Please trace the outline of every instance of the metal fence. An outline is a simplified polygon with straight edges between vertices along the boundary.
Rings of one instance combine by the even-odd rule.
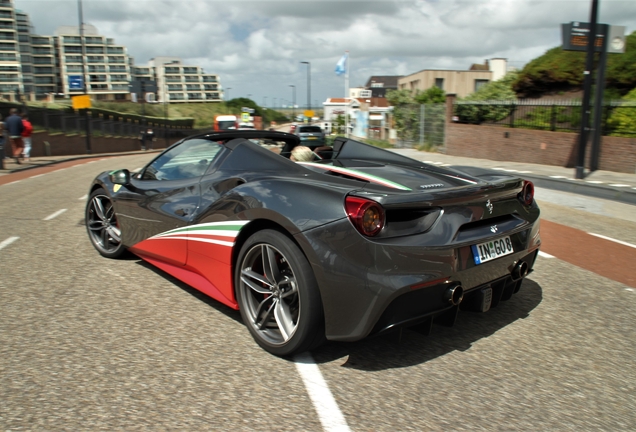
[[[396,145],[399,147],[418,147],[424,149],[431,150],[444,145],[446,104],[409,104],[394,107],[393,116],[397,133],[397,140]]]
[[[43,129],[50,133],[75,134],[85,134],[87,117],[89,123],[91,136],[138,137],[142,132],[152,127],[155,137],[160,138],[181,138],[197,132],[195,129],[172,125],[169,118],[165,122],[152,118],[135,121],[128,119],[101,116],[97,118],[87,116],[73,112],[39,107],[28,107],[29,119],[35,128]],[[0,106],[2,117],[8,116],[10,107]]]
[[[581,109],[582,103],[578,100],[543,101],[523,100],[503,100],[499,101],[457,101],[453,107],[454,113],[453,121],[461,123],[498,125],[504,127],[569,132],[576,132],[580,131]],[[601,115],[601,131],[603,135],[610,135],[636,137],[636,102],[610,101],[603,104]]]

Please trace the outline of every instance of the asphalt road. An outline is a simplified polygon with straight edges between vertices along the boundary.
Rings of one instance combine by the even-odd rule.
[[[118,430],[351,430],[355,431],[450,430],[636,430],[636,328],[636,285],[619,266],[633,266],[636,240],[636,215],[632,206],[539,189],[536,194],[542,208],[544,252],[519,293],[486,314],[462,312],[454,328],[436,327],[429,337],[411,330],[354,343],[329,343],[311,354],[317,366],[318,393],[296,362],[271,356],[256,346],[236,313],[135,258],[118,261],[101,258],[88,242],[82,217],[90,179],[105,169],[141,167],[150,154],[91,161],[80,161],[21,173],[0,185],[0,428],[5,431]]]

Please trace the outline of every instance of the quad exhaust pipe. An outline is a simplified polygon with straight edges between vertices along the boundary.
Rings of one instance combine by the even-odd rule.
[[[528,272],[528,264],[524,261],[518,261],[514,266],[511,272],[511,276],[513,280],[513,281],[517,281],[527,276]]]
[[[464,293],[464,289],[461,285],[457,284],[452,286],[448,288],[444,291],[444,300],[454,306],[456,306],[460,304],[463,298]]]

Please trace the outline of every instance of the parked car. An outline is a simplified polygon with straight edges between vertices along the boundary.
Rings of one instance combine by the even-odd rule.
[[[525,276],[531,271],[540,247],[539,216],[532,183],[506,173],[464,168],[460,171],[434,166],[340,136],[335,140],[331,158],[315,162],[292,162],[288,156],[301,141],[298,135],[258,130],[208,133],[187,138],[164,150],[137,173],[122,169],[100,173],[90,185],[85,215],[88,238],[102,256],[117,259],[128,251],[226,305],[240,311],[244,323],[257,343],[272,354],[284,356],[312,349],[325,340],[352,341],[399,328],[417,325],[428,329],[435,320],[452,326],[460,308],[484,312],[518,292]],[[282,143],[280,155],[257,143],[262,141]]]
[[[299,137],[301,144],[308,147],[312,149],[319,147],[325,146],[325,135],[323,131],[320,126],[312,125],[299,125],[296,129],[294,133]]]

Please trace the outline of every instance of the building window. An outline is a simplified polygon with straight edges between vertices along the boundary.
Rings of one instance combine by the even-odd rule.
[[[489,80],[485,79],[475,79],[474,91],[476,92],[489,83]]]
[[[67,73],[81,73],[82,71],[82,66],[80,65],[68,65],[70,66],[66,66],[66,69]]]
[[[183,69],[183,73],[186,74],[197,74],[197,72],[198,72],[196,67],[184,67]]]
[[[34,69],[34,73],[37,74],[54,74],[54,71],[52,67],[35,67]],[[24,69],[24,65],[23,68],[23,72],[27,72]]]
[[[123,47],[108,47],[107,49],[107,53],[110,54],[124,54],[124,50]]]
[[[109,66],[109,71],[112,73],[117,73],[126,72],[126,66]]]
[[[178,67],[165,67],[165,74],[179,74],[180,72],[180,68]]]
[[[65,58],[65,62],[68,63],[82,63],[82,57],[80,56],[66,56]]]
[[[435,87],[436,87],[441,90],[444,90],[444,78],[435,78]]]
[[[64,44],[70,43],[71,44],[81,44],[81,40],[80,37],[76,36],[64,36],[63,39]]]
[[[375,83],[371,83],[371,88],[383,88],[383,83],[377,83],[373,82]]]
[[[87,62],[90,63],[104,63],[104,57],[102,56],[87,56]]]
[[[127,75],[111,75],[110,77],[110,81],[113,82],[119,82],[128,81],[128,79]]]

